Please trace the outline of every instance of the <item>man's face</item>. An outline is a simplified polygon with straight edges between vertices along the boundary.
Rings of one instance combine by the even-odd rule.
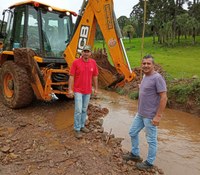
[[[82,57],[85,59],[89,59],[91,56],[91,52],[88,50],[83,50],[82,53]]]
[[[143,59],[142,62],[142,70],[145,75],[150,75],[154,70],[154,64],[152,58],[146,58],[148,59]]]

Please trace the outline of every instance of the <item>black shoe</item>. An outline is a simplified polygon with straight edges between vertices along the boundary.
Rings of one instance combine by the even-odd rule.
[[[143,170],[152,169],[153,167],[154,166],[147,161],[143,161],[145,162],[138,163],[137,162],[135,166],[140,170]]]
[[[137,162],[141,162],[144,160],[139,156],[137,156],[133,154],[130,152],[124,155],[123,156],[123,160],[129,161],[129,160]]]

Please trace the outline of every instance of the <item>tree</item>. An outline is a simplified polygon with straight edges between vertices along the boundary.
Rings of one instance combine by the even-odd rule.
[[[120,29],[123,30],[124,27],[129,24],[129,19],[125,16],[121,16],[117,19]],[[122,32],[122,33],[123,33],[124,32]]]
[[[126,35],[129,39],[130,42],[131,40],[131,39],[133,36],[135,32],[135,30],[132,25],[128,25],[123,28],[123,33],[125,37]]]

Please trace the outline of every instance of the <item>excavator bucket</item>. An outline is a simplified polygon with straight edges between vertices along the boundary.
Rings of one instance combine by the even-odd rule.
[[[98,80],[99,82],[99,86],[103,88],[107,87],[114,86],[118,83],[123,80],[123,78],[117,71],[114,66],[112,66],[108,59],[108,56],[106,52],[106,49],[95,49],[93,53],[93,58],[96,62],[98,66],[99,72]]]

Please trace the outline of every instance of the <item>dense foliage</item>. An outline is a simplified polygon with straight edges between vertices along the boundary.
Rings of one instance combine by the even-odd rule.
[[[157,35],[159,44],[172,45],[176,42],[180,43],[180,37],[183,36],[186,38],[191,36],[191,41],[193,41],[189,43],[195,44],[196,40],[196,36],[200,34],[200,0],[191,0],[193,1],[188,0],[147,0],[146,3],[146,27],[145,36],[153,36],[153,42],[156,42],[155,38]],[[134,28],[128,27],[129,31],[129,36],[133,37],[134,36],[141,37],[144,20],[144,0],[140,0],[139,3],[134,6],[129,18],[122,16],[118,19],[119,24],[121,29],[124,36],[127,37],[127,26],[131,26]]]

